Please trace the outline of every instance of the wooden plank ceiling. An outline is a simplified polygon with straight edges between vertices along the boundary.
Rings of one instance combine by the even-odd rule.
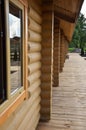
[[[65,35],[69,41],[71,40],[74,29],[76,22],[77,19],[83,2],[83,0],[53,0],[54,7],[55,17],[60,20],[60,26],[63,30]]]

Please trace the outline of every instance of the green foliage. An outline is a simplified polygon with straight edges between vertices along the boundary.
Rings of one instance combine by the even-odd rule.
[[[67,50],[71,53],[74,52],[75,48],[70,48]]]
[[[83,51],[86,46],[86,19],[83,14],[80,13],[77,23],[75,29],[73,36],[73,38],[71,44],[70,43],[69,47],[81,48]]]

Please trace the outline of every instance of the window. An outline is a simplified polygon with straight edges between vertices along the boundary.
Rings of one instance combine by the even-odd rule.
[[[11,90],[11,94],[13,93],[23,86],[23,62],[22,63],[23,54],[22,47],[23,49],[22,34],[22,10],[18,8],[18,7],[11,3],[10,2],[9,9],[9,29],[10,35],[9,33],[10,37],[10,82]]]
[[[25,1],[26,0],[0,0],[0,115],[0,124],[2,124],[8,117],[19,105],[22,102],[28,97],[27,85],[26,80],[27,75],[26,74],[26,57],[24,57],[25,52],[27,51],[26,47],[28,46],[26,44],[27,40],[27,36],[25,40],[24,36],[27,35],[27,5]]]
[[[14,0],[9,1],[11,2],[8,1],[9,10],[10,11],[6,12],[7,13],[9,14],[6,16],[5,11],[5,5],[7,6],[5,2],[5,0],[0,0],[0,104],[9,97],[17,92],[18,92],[22,87],[24,91],[23,78],[23,44],[23,26],[22,22],[23,18],[23,8],[18,7],[16,3],[15,5],[12,1]],[[10,34],[6,34],[6,30],[8,33]],[[6,20],[4,19],[8,19],[10,20]]]

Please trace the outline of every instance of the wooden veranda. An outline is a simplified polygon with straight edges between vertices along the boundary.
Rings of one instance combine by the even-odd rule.
[[[40,122],[39,126],[38,126],[37,130],[86,130],[86,78],[86,60],[78,54],[74,53],[70,54],[69,53],[69,58],[70,59],[66,60],[63,72],[61,73],[60,74],[60,87],[57,87],[53,88],[53,92],[52,107],[52,112],[51,119],[50,121],[46,123]]]
[[[36,130],[38,124],[40,120],[47,123],[40,123],[38,129],[39,130],[85,130],[85,105],[84,101],[85,97],[85,71],[86,61],[77,54],[70,54],[70,58],[65,63],[66,56],[68,52],[68,47],[73,35],[74,30],[80,11],[82,5],[84,0],[0,0],[0,30],[1,34],[0,39],[0,85],[0,130]],[[17,24],[19,21],[20,28],[17,28],[16,22]],[[17,22],[15,19],[15,15],[18,20]],[[13,22],[11,27],[11,18]],[[10,36],[10,32],[12,32],[12,36]],[[20,32],[18,36],[16,32]],[[14,18],[10,17],[11,14]],[[18,41],[14,41],[15,38]],[[66,64],[64,68],[64,63]],[[17,45],[14,44],[17,43]]]

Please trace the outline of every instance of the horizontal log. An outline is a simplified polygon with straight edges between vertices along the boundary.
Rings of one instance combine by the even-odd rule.
[[[53,85],[58,86],[59,82],[59,77],[57,80],[53,80]]]
[[[59,75],[59,72],[60,66],[58,70],[53,70],[53,75],[52,75],[54,78],[55,74]]]
[[[58,70],[59,66],[58,64],[55,65],[54,63],[53,68],[53,69]]]
[[[42,109],[41,110],[41,114],[45,114],[46,113],[47,114],[51,112],[51,109],[49,108],[44,108]],[[45,107],[45,106],[44,105],[44,107]]]
[[[58,77],[59,73],[59,70],[55,70],[57,71],[53,70],[53,72],[52,76],[55,77],[56,74]]]
[[[42,109],[44,109],[50,107],[51,103],[51,100],[49,99],[50,100],[46,99],[42,99],[41,103]]]
[[[58,79],[59,75],[59,73],[55,72],[53,72],[52,78],[53,80],[56,79],[54,80]]]
[[[60,51],[60,49],[57,45],[56,47],[54,46],[53,50],[55,51],[52,53],[59,51]]]
[[[53,87],[59,87],[59,82],[55,84],[53,84]]]
[[[43,39],[42,42],[42,46],[44,49],[49,48],[53,47],[52,46],[51,41],[50,39]],[[43,50],[42,49],[42,51],[43,51]]]
[[[59,80],[59,76],[54,78],[53,76],[53,82],[55,83],[56,81],[56,84]]]
[[[30,42],[28,42],[28,48],[29,52],[36,52],[41,51],[41,47],[42,48],[40,43]]]
[[[28,77],[29,86],[31,86],[34,82],[35,84],[35,81],[39,79],[41,75],[41,71],[37,70],[39,71],[37,71],[33,73],[29,76]]]
[[[59,29],[60,31],[60,27],[57,22],[57,26],[54,26],[54,32],[60,32]]]
[[[46,16],[44,12],[43,14],[43,18],[42,16],[43,20],[50,21],[51,21],[52,24],[52,13],[50,12],[46,12]]]
[[[59,76],[58,78],[53,80],[53,84],[59,85],[56,83],[59,83]]]
[[[52,59],[58,61],[59,57],[57,57],[57,56]]]
[[[39,53],[32,53],[28,54],[28,58],[29,64],[36,62],[40,60],[41,60],[41,53],[37,52]]]
[[[56,78],[55,77],[55,76],[59,77],[59,72],[55,72],[55,70],[52,75],[52,79]]]
[[[41,93],[41,88],[40,87],[36,88],[39,90],[35,91],[34,92],[31,96],[29,100],[30,100],[29,103],[31,104],[35,102],[37,97],[39,97],[39,96]],[[29,89],[31,86],[27,89],[29,90]]]
[[[58,57],[59,59],[60,55],[60,51],[58,49],[58,52],[53,52],[54,57]]]
[[[43,21],[43,26],[42,24],[43,30],[52,30],[52,23],[51,23],[48,21]]]
[[[41,98],[44,99],[48,100],[47,99],[49,100],[51,97],[51,92],[49,91],[43,91],[41,94]]]
[[[49,48],[45,49],[42,51],[42,56],[46,56],[46,57],[51,55],[52,54],[52,50]]]
[[[29,16],[35,21],[39,24],[42,24],[42,17],[31,7],[29,7]]]
[[[58,37],[57,37],[55,38],[54,39],[54,45],[60,46],[57,44],[59,43],[60,45],[60,41]]]
[[[52,78],[53,81],[57,81],[59,78],[59,74],[57,75],[58,74],[54,74]]]
[[[53,60],[54,66],[57,66],[57,68],[60,62],[60,58],[58,56],[58,60]],[[54,57],[56,56],[58,55],[54,55]]]
[[[42,41],[42,46],[45,47],[52,47],[52,41],[50,36],[46,37],[45,39],[44,35]]]
[[[26,130],[36,130],[38,122],[39,122],[40,116],[39,112],[40,110],[40,105],[37,109],[37,112],[34,111],[34,112],[30,121],[28,124],[28,127],[27,125]]]
[[[42,74],[42,78],[41,79],[43,83],[43,81],[50,82],[51,80],[51,73],[49,74]]]
[[[49,57],[45,58],[47,57],[43,58],[42,63],[44,65],[51,65],[52,64],[52,60],[51,57]]]
[[[39,122],[40,116],[40,112],[37,117],[37,119],[35,119],[34,123],[34,127],[35,129],[33,130],[36,130],[37,126]],[[29,129],[32,130],[34,129]]]
[[[46,120],[46,122],[50,120],[51,114],[49,112],[47,116],[45,112],[45,115],[43,112],[43,116],[41,113],[41,119],[40,120],[45,122]]]
[[[42,8],[40,4],[38,4],[40,3],[36,1],[38,0],[34,1],[36,0],[29,0],[29,5],[32,6],[33,9],[37,11],[36,12],[40,14],[41,16],[42,12]]]
[[[36,90],[38,89],[41,84],[41,80],[39,79],[35,81],[28,89],[28,90],[30,93],[31,96],[35,91]]]
[[[51,66],[45,66],[47,65],[41,67],[43,68],[41,69],[43,73],[51,73]]]
[[[28,66],[28,70],[29,74],[31,74],[41,68],[41,62],[35,62],[37,63],[33,63]]]
[[[46,13],[49,12],[51,12],[53,9],[53,4],[49,1],[45,1],[47,2],[43,3],[43,12],[47,11],[46,12]]]
[[[28,112],[24,118],[23,122],[22,122],[18,128],[18,130],[24,130],[26,127],[28,123],[28,121],[29,123],[33,115],[34,112],[34,114],[39,112],[40,108],[40,105],[39,104],[41,99],[40,98],[39,96],[37,100],[36,101],[36,103],[35,101],[32,107]],[[35,112],[36,109],[37,112]]]
[[[39,42],[39,44],[42,40],[42,38],[41,34],[37,33],[33,31],[29,30],[28,33],[28,40],[32,42]]]
[[[58,26],[59,27],[54,27],[54,37],[58,36],[59,38],[60,36],[60,27]]]
[[[27,114],[28,114],[34,103],[38,100],[41,90],[39,88],[39,91],[33,93],[35,94],[33,95],[28,99],[30,100],[25,100],[25,102],[22,102],[24,103],[20,105],[17,109],[13,115],[13,120],[12,118],[8,118],[7,125],[8,125],[8,129],[11,130],[15,130],[15,126],[16,126],[17,129],[20,125],[22,121],[23,123],[24,118],[26,115]],[[15,121],[15,125],[14,124]],[[25,110],[25,108],[26,108],[26,109]],[[29,118],[28,117],[28,119],[29,119]],[[10,122],[11,122],[11,123],[10,124]]]
[[[31,1],[34,2],[35,3],[36,2],[40,7],[42,4],[42,0],[35,0],[37,1],[33,0]]]
[[[28,21],[28,25],[29,29],[30,29],[36,32],[41,33],[42,32],[42,28],[40,24],[39,24],[30,17],[29,17]]]
[[[58,70],[59,68],[60,62],[58,63],[52,62],[54,63],[53,66],[53,70]]]
[[[48,30],[49,31],[45,30],[44,29],[42,36],[48,38],[45,40],[50,39],[52,39],[52,33]]]
[[[50,91],[51,89],[51,83],[47,82],[49,83],[45,82],[43,82],[41,85],[41,89],[44,91]]]

